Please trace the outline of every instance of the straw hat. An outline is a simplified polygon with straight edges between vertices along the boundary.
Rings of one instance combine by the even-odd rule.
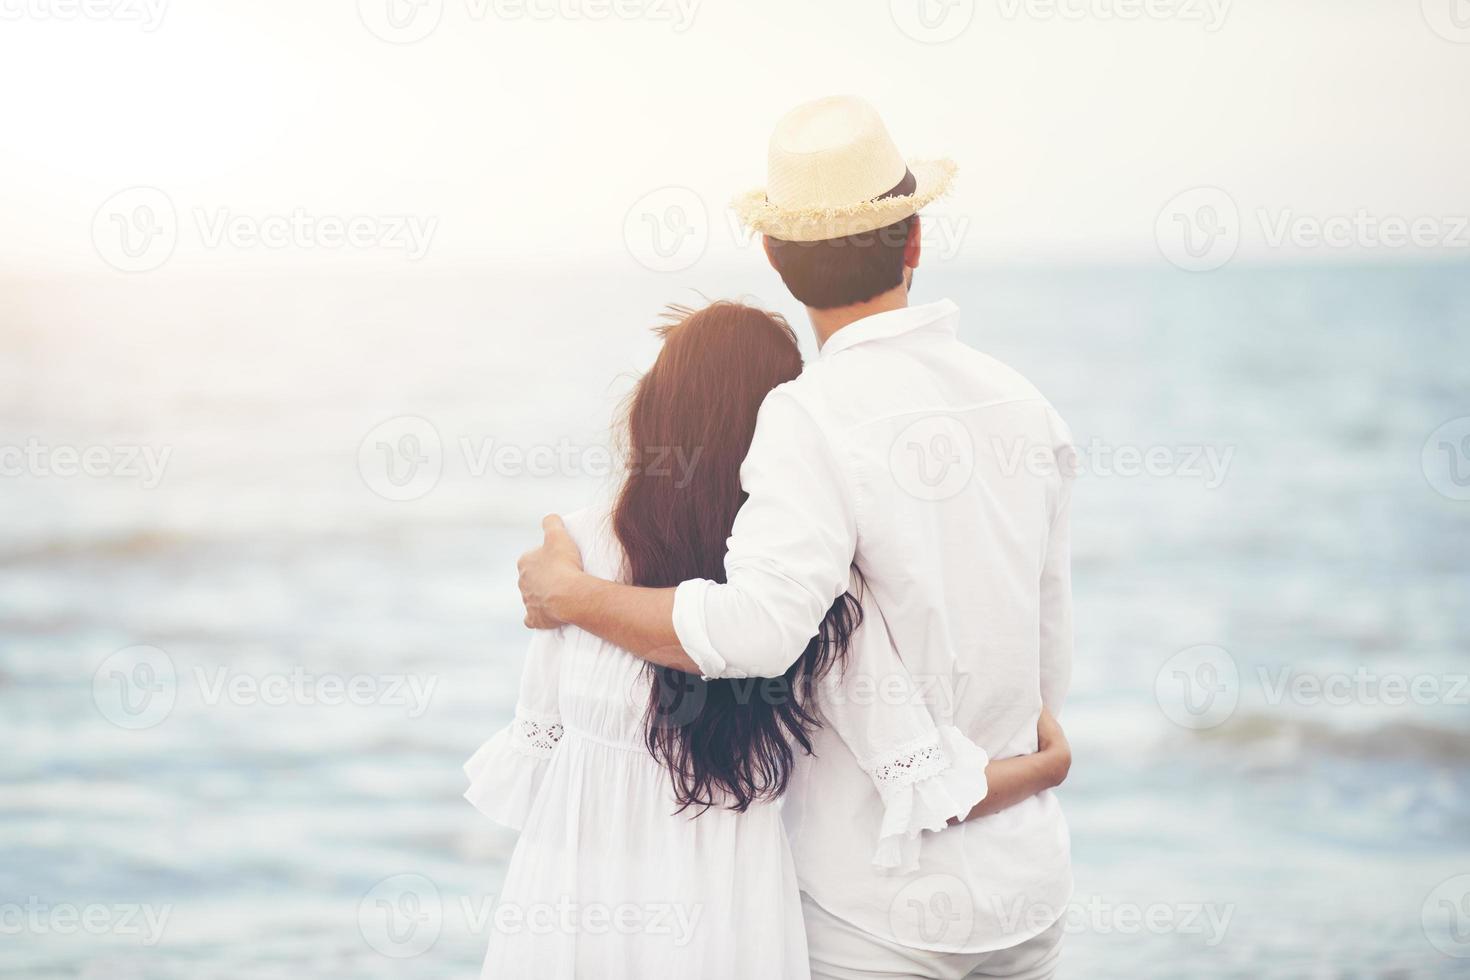
[[[768,187],[741,194],[731,203],[740,221],[751,230],[789,241],[818,241],[872,231],[907,217],[948,191],[957,168],[952,159],[905,162],[873,106],[857,96],[833,96],[802,104],[785,115],[776,125],[768,150]]]

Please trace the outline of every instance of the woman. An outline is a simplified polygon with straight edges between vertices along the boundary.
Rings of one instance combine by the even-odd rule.
[[[798,886],[777,803],[817,727],[829,724],[869,775],[886,811],[871,840],[875,864],[910,865],[925,832],[1054,786],[1054,768],[1035,765],[1039,755],[987,764],[986,754],[954,727],[937,728],[855,576],[852,592],[838,599],[801,657],[782,678],[710,681],[654,667],[572,626],[537,633],[531,642],[514,721],[469,760],[469,799],[490,818],[522,831],[496,908],[485,978],[807,978],[808,966]],[[661,330],[663,350],[631,395],[626,423],[628,475],[611,506],[579,512],[566,520],[589,573],[649,586],[668,586],[693,577],[723,581],[725,545],[743,498],[738,476],[764,395],[802,370],[795,336],[782,319],[750,307],[721,301],[696,312],[681,310]],[[933,749],[922,776],[902,770],[917,743]]]

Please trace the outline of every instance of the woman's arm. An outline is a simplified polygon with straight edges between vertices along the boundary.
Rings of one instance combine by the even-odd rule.
[[[573,624],[651,663],[712,678],[779,677],[800,657],[831,604],[846,589],[856,548],[856,525],[846,473],[823,429],[793,397],[777,389],[764,399],[748,452],[740,466],[741,487],[746,495],[729,536],[723,583],[693,578],[677,588],[647,589],[606,581],[582,572],[577,552],[553,514],[543,521],[544,544],[522,555],[517,566],[528,628]]]
[[[996,813],[1043,791],[1060,785],[1068,774],[1071,762],[1070,747],[1060,726],[1047,708],[1043,707],[1038,724],[1038,751],[1031,754],[990,762],[985,770],[989,793],[967,814],[967,820]]]
[[[549,768],[549,762],[562,735],[559,695],[563,630],[539,631],[533,635],[525,660],[515,712],[508,725],[480,747],[464,767],[470,783],[465,797],[486,816],[517,831],[524,827]]]

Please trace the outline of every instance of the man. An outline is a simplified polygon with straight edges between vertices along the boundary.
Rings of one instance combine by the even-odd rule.
[[[1071,672],[1069,509],[1072,455],[1069,432],[1051,405],[1019,374],[956,339],[958,309],[948,301],[910,307],[909,291],[921,254],[919,209],[946,191],[955,170],[951,161],[905,164],[872,106],[855,97],[833,97],[800,106],[779,121],[768,151],[768,188],[736,200],[741,220],[763,235],[768,258],[794,296],[806,306],[821,351],[818,361],[767,397],[740,477],[747,496],[729,541],[725,582],[686,581],[674,589],[640,589],[587,576],[558,518],[546,518],[544,544],[519,562],[527,625],[542,628],[570,622],[654,663],[709,677],[779,676],[795,661],[856,566],[864,575],[892,640],[940,726],[954,725],[995,760],[1037,751],[1040,710],[1059,711]],[[997,813],[981,804],[974,817],[922,835],[922,852],[885,875],[864,853],[839,851],[824,827],[877,819],[881,807],[845,792],[858,761],[828,738],[803,765],[788,796],[814,977],[1049,977],[1055,968],[1071,881],[1068,832],[1057,801],[1049,790]],[[906,759],[916,779],[939,759]]]

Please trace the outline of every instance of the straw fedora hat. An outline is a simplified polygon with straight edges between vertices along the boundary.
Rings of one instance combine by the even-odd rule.
[[[911,215],[949,190],[957,168],[952,159],[904,161],[875,108],[858,96],[832,96],[805,103],[788,112],[777,124],[770,141],[768,155],[768,187],[741,194],[731,204],[743,226],[782,240],[806,242],[844,237],[878,229]]]

